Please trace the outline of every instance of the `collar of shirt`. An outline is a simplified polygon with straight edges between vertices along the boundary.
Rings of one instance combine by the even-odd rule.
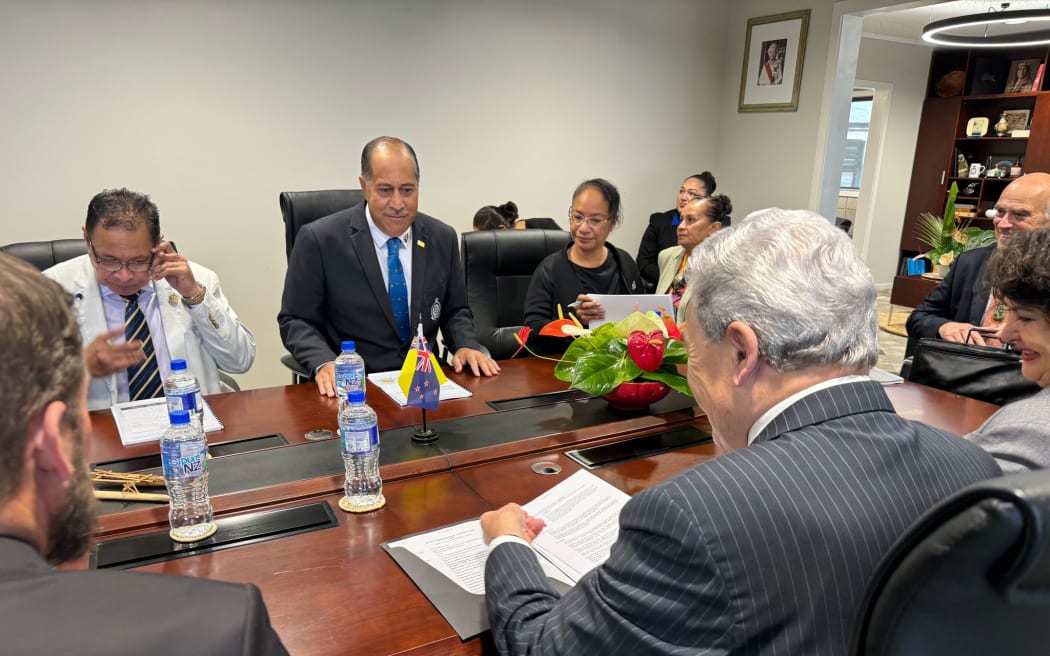
[[[370,232],[376,248],[381,250],[384,255],[387,253],[387,242],[391,237],[380,230],[372,218],[368,205],[366,203],[365,208],[366,220],[368,224]],[[408,251],[411,241],[412,227],[410,226],[403,234],[398,237],[402,244],[401,252]]]
[[[389,275],[387,241],[391,238],[378,228],[373,219],[366,202],[365,207],[366,219],[376,252],[385,287],[389,288]],[[403,234],[398,237],[403,246],[398,253],[407,286],[409,307],[411,308],[412,296],[412,257],[411,240],[413,231],[411,225]]]
[[[777,403],[759,417],[748,431],[748,446],[750,446],[757,437],[768,424],[791,405],[802,398],[823,389],[839,385],[871,380],[869,376],[857,375],[848,375],[819,382],[795,393]]]

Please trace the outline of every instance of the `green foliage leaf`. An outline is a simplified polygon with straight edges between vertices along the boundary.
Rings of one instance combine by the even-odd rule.
[[[663,382],[673,389],[687,396],[693,397],[687,381],[676,370],[668,370],[663,367],[653,372],[642,372],[641,379]]]
[[[688,360],[688,355],[685,346],[677,340],[673,339],[668,339],[665,345],[663,364],[686,364]]]
[[[600,396],[608,393],[627,379],[623,378],[624,373],[623,360],[611,354],[598,352],[588,354],[578,359],[573,372],[572,387],[579,389],[596,396]]]

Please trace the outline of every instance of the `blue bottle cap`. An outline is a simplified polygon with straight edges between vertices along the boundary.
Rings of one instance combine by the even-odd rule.
[[[177,410],[170,413],[170,423],[173,425],[188,424],[190,420],[190,417],[188,412],[184,410]]]
[[[171,367],[170,367],[172,371],[179,371],[187,369],[186,361],[183,359],[176,359],[171,361]]]
[[[347,399],[349,403],[363,403],[365,400],[365,392],[359,389],[355,389],[348,392]]]
[[[341,347],[342,351],[354,351],[356,348],[356,343],[352,340],[346,340],[341,342]]]

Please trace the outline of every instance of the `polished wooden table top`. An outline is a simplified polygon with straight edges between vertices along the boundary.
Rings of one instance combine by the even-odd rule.
[[[341,495],[342,476],[331,476],[268,487],[213,499],[217,514],[225,516],[262,508],[278,508],[322,500],[333,506],[341,524],[336,527],[143,567],[139,570],[253,583],[261,588],[275,627],[292,654],[470,654],[495,653],[488,637],[462,642],[444,619],[379,545],[384,541],[475,517],[510,501],[528,501],[579,469],[564,451],[692,424],[708,430],[707,419],[690,411],[674,411],[657,415],[639,414],[583,429],[560,431],[552,425],[549,434],[509,445],[490,446],[413,463],[411,467],[392,465],[382,469],[387,506],[376,512],[359,516],[344,514],[335,507]],[[307,441],[301,435],[314,428],[335,428],[336,401],[320,397],[311,384],[211,396],[208,400],[227,428],[208,437],[213,444],[281,431],[291,443],[281,449],[299,449]],[[496,413],[486,402],[563,390],[565,384],[552,378],[550,362],[527,359],[504,362],[501,376],[484,380],[461,374],[449,376],[475,393],[471,399],[448,402],[430,416],[434,421]],[[972,431],[994,411],[996,406],[907,383],[886,388],[899,414],[960,433]],[[718,454],[710,443],[596,469],[595,474],[632,495]],[[89,451],[93,462],[156,453],[157,444],[121,447],[108,413],[93,413],[94,438]],[[153,531],[166,524],[166,506],[103,516],[100,531],[102,540]],[[417,424],[420,411],[401,408],[381,393],[369,393],[369,404],[378,412],[382,430]],[[536,474],[530,466],[540,461],[560,464],[563,472],[551,476]]]

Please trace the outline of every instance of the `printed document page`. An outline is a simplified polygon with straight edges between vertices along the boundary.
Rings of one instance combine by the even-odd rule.
[[[484,595],[484,569],[488,548],[483,542],[479,520],[471,520],[390,542],[389,547],[400,547],[411,552],[467,592],[478,595]],[[575,583],[542,558],[540,562],[547,576],[571,585]]]
[[[639,312],[656,311],[662,308],[664,312],[672,312],[672,318],[674,308],[670,294],[613,295],[589,294],[590,298],[601,306],[605,312],[605,319],[589,322],[589,328],[594,329],[605,323],[612,321],[621,321],[635,311],[636,305]]]
[[[575,584],[582,575],[608,558],[610,547],[617,537],[619,511],[631,497],[589,472],[582,469],[523,507],[527,512],[544,520],[547,524],[533,543],[533,547],[540,556],[539,561],[547,576],[570,585]],[[466,591],[479,595],[484,593],[484,564],[489,549],[483,543],[479,520],[471,520],[389,542],[389,546],[408,550]]]
[[[578,581],[586,572],[608,559],[610,548],[618,534],[618,518],[622,508],[630,498],[627,494],[586,470],[580,470],[550,490],[523,506],[528,513],[544,520],[546,525],[533,542],[533,548],[562,569],[573,582]]]
[[[119,432],[122,444],[126,446],[159,440],[170,425],[166,398],[154,398],[116,404],[110,408]],[[224,429],[223,425],[211,409],[206,400],[202,399],[203,411],[203,428],[206,433]]]

